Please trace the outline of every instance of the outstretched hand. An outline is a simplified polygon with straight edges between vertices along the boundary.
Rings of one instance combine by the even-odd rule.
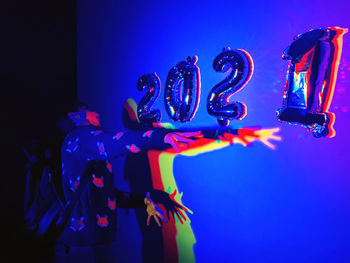
[[[201,131],[198,131],[194,132],[171,132],[167,134],[164,138],[164,142],[169,144],[178,152],[182,151],[180,150],[185,150],[189,148],[189,144],[195,142],[195,140],[190,138],[197,137],[201,135]]]
[[[252,142],[256,140],[260,141],[265,145],[271,149],[275,149],[276,148],[274,144],[272,144],[269,140],[281,141],[282,139],[281,137],[275,134],[276,133],[280,130],[279,128],[265,129],[258,129],[244,128],[240,128],[242,129],[238,129],[238,134],[233,134],[225,133],[222,138],[220,139],[229,141],[232,144],[236,143],[240,143],[244,145],[245,146]]]
[[[175,219],[175,215],[178,218],[182,225],[187,219],[186,218],[185,212],[188,212],[193,213],[189,209],[181,204],[175,200],[175,197],[177,193],[177,190],[174,190],[174,192],[170,194],[167,193],[159,190],[152,190],[150,196],[148,194],[148,199],[152,198],[151,202],[162,204],[166,210],[168,219],[170,220],[170,213]]]
[[[159,227],[161,227],[161,223],[160,223],[159,219],[165,222],[167,222],[166,218],[162,215],[166,214],[150,199],[150,193],[148,192],[144,201],[146,205],[146,210],[148,214],[147,222],[147,226],[149,226],[150,221],[151,217],[153,217]]]

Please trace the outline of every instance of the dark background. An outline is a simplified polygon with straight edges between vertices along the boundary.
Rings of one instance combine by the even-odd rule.
[[[76,97],[76,2],[72,0],[46,0],[44,1],[9,1],[0,3],[1,61],[0,65],[1,93],[0,99],[1,113],[1,150],[2,154],[1,179],[1,236],[3,240],[0,256],[0,262],[20,262],[25,258],[27,262],[39,262],[37,243],[25,230],[23,219],[23,205],[25,178],[25,157],[22,151],[23,144],[31,139],[38,139],[42,141],[50,141],[56,130],[52,124],[54,120],[62,116],[62,112]]]

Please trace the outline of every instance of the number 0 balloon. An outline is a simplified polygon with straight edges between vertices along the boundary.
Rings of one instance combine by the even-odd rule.
[[[194,57],[188,57],[186,61],[179,62],[178,64],[169,71],[166,82],[165,91],[165,107],[168,114],[174,121],[187,122],[191,121],[195,114],[197,110],[199,102],[200,94],[200,77],[199,68],[195,65],[198,59],[195,55]]]

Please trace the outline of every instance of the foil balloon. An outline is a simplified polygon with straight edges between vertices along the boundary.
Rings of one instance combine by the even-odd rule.
[[[169,71],[166,82],[165,93],[165,107],[168,114],[174,121],[185,122],[191,121],[195,114],[198,108],[199,101],[200,95],[200,76],[199,69],[196,64],[197,60],[198,60],[197,55],[193,57],[188,57],[186,61],[181,61],[174,67]]]
[[[217,118],[218,123],[222,126],[228,126],[230,120],[234,119],[241,120],[246,116],[247,108],[243,102],[230,102],[229,98],[244,87],[249,81],[253,73],[254,64],[252,58],[246,51],[238,49],[232,50],[229,48],[225,48],[215,59],[213,63],[213,67],[216,72],[230,72],[228,76],[211,90],[208,96],[207,105],[207,110],[209,114]]]
[[[157,109],[158,110],[151,110],[151,108],[154,104],[158,97],[160,93],[160,80],[156,73],[147,74],[140,77],[137,82],[137,89],[140,91],[146,90],[146,94],[142,98],[138,104],[137,108],[137,112],[138,118],[141,123],[146,126],[151,126],[153,122],[159,122],[161,118],[161,111]]]
[[[284,92],[282,107],[277,112],[278,120],[287,122],[291,124],[299,124],[311,131],[314,137],[335,137],[335,132],[333,128],[335,118],[335,114],[328,111],[333,97],[342,49],[343,35],[349,30],[339,27],[327,27],[329,28],[314,29],[295,37],[291,45],[284,50],[282,58],[289,61],[287,76]]]

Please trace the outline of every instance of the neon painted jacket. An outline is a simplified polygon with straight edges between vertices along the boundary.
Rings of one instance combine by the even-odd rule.
[[[112,168],[109,160],[131,153],[135,154],[142,150],[153,149],[164,149],[168,147],[164,142],[164,135],[170,131],[158,129],[143,131],[134,131],[111,133],[106,133],[93,126],[81,126],[76,128],[67,135],[62,145],[61,151],[62,167],[62,182],[65,199],[69,202],[74,194],[75,195],[87,166],[93,163],[93,169],[87,174],[88,182],[71,214],[67,224],[58,242],[70,246],[86,246],[106,242],[114,241],[116,236],[116,213],[117,207],[144,207],[143,199],[144,195],[132,194],[120,191],[114,187]]]

